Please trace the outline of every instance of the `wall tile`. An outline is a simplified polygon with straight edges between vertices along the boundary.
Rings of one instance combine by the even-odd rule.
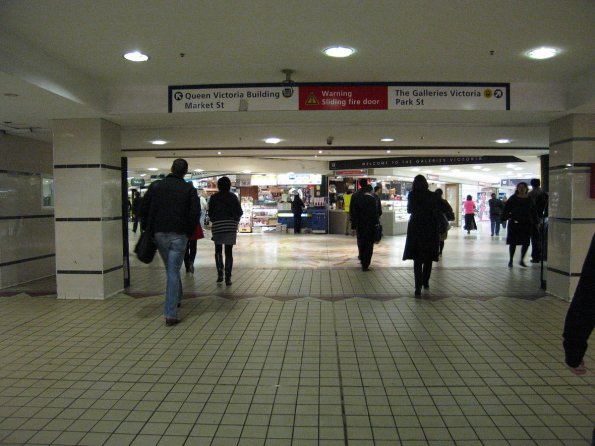
[[[111,296],[124,290],[124,276],[123,269],[119,269],[117,270],[103,275],[103,280],[104,294],[106,298]]]
[[[571,300],[575,290],[578,283],[578,277],[570,277],[563,275],[551,271],[547,271],[547,293],[559,297],[565,300],[569,301]]]
[[[57,274],[57,294],[59,299],[103,299],[105,295],[104,290],[103,275],[99,274],[88,275],[78,274]]]
[[[113,217],[122,215],[121,181],[121,175],[119,171],[108,169],[102,169],[101,176],[102,179],[101,183],[102,211],[102,215],[106,217]]]
[[[35,219],[20,219],[0,220],[0,239],[4,241],[0,246],[0,263],[10,262],[12,261],[55,253],[54,232],[54,222],[53,218],[37,218]]]
[[[55,189],[56,197],[55,214],[56,218],[79,218],[102,217],[102,203],[100,186],[102,177],[102,169],[98,168],[77,168],[73,169],[55,169]]]
[[[96,164],[101,163],[101,137],[100,126],[101,120],[97,119],[76,119],[72,120],[57,120],[53,122],[53,140],[54,150],[53,161],[54,165],[71,164]]]
[[[5,267],[0,268],[0,289],[9,287],[46,277],[54,275],[56,271],[55,266],[55,257],[47,257],[49,258],[40,259],[27,262],[4,266]]]
[[[570,272],[569,268],[570,251],[572,244],[572,225],[568,222],[560,222],[550,220],[548,231],[548,267],[560,270],[566,272]]]
[[[121,128],[116,124],[105,120],[101,120],[101,163],[113,166],[121,166],[121,150],[122,146],[121,139]]]
[[[120,220],[108,221],[102,223],[103,255],[103,269],[108,269],[118,265],[121,265],[123,261],[123,249],[122,228],[122,224]]]
[[[56,222],[56,264],[58,270],[90,270],[94,271],[103,270],[103,251],[102,222],[70,222]]]

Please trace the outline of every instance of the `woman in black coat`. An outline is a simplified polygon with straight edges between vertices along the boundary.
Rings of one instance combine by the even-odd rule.
[[[209,215],[211,223],[211,227],[212,239],[215,244],[215,258],[217,271],[218,275],[217,282],[223,282],[223,273],[225,270],[225,281],[226,285],[232,285],[231,277],[233,262],[233,247],[236,243],[238,224],[243,213],[240,203],[236,195],[230,191],[231,187],[231,180],[227,177],[221,177],[217,183],[219,192],[212,195],[209,200]],[[223,259],[223,245],[225,245],[225,263]]]
[[[439,238],[438,219],[442,212],[448,211],[443,206],[440,199],[435,193],[430,191],[426,178],[422,175],[418,175],[414,178],[412,190],[408,196],[407,212],[411,214],[408,225],[405,247],[403,256],[403,260],[413,259],[414,264],[415,296],[421,296],[421,287],[429,288],[429,282],[433,261],[439,261]]]
[[[537,220],[537,215],[535,205],[528,195],[528,188],[527,183],[521,182],[517,185],[515,193],[506,203],[501,217],[503,221],[508,221],[507,225],[508,229],[507,238],[507,243],[509,246],[509,260],[508,267],[513,267],[513,259],[517,245],[521,245],[521,258],[519,263],[522,267],[526,267],[524,259],[530,243],[531,231],[532,225],[536,224]]]
[[[291,203],[291,208],[293,215],[294,230],[294,234],[300,234],[301,232],[302,217],[301,215],[304,209],[304,203],[297,192],[293,195],[293,199]]]

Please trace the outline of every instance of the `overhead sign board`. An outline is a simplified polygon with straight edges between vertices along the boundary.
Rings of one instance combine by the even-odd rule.
[[[366,168],[385,168],[408,167],[446,165],[478,164],[497,163],[508,163],[525,162],[514,156],[463,156],[459,157],[453,156],[444,156],[442,157],[400,157],[384,158],[362,159],[334,161],[329,161],[329,170],[336,170]]]
[[[173,113],[200,112],[298,111],[314,111],[325,110],[329,111],[352,110],[510,110],[510,84],[504,83],[408,83],[382,83],[316,84],[312,83],[276,84],[207,85],[169,86],[168,91],[168,112]]]

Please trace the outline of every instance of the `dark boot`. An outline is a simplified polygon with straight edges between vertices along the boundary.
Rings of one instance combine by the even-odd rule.
[[[233,258],[232,256],[226,256],[225,259],[225,282],[228,286],[232,284],[231,277],[232,276]]]
[[[223,280],[224,267],[223,262],[223,255],[221,254],[217,254],[216,252],[215,256],[215,260],[217,271],[218,276],[217,278],[217,282],[222,282]]]

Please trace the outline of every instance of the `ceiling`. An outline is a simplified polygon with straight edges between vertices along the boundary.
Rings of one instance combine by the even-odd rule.
[[[249,164],[262,171],[276,160],[289,160],[305,168],[330,160],[395,156],[452,155],[516,155],[532,163],[525,170],[538,170],[536,157],[548,152],[550,121],[572,113],[595,113],[595,3],[591,0],[400,0],[384,1],[346,0],[258,1],[138,0],[0,0],[0,131],[51,142],[52,119],[103,118],[121,126],[123,150],[136,174],[151,166],[167,170],[173,157],[184,156],[207,170],[225,171],[238,163]],[[281,83],[286,68],[296,70],[291,79],[298,83],[444,82],[511,83],[511,111],[448,110],[288,111],[209,113],[167,113],[167,87],[172,85]],[[525,58],[526,50],[545,45],[560,48],[559,57],[538,61]],[[322,54],[322,49],[335,44],[352,46],[357,52],[348,59],[333,59]],[[122,58],[123,53],[137,49],[151,56],[147,63],[131,63]],[[263,142],[267,136],[281,137],[282,142],[272,147]],[[513,140],[507,147],[494,143],[499,137]],[[169,141],[159,148],[149,143],[156,138]],[[382,137],[394,137],[394,142],[380,143]],[[326,143],[329,136],[334,138],[331,146]]]

